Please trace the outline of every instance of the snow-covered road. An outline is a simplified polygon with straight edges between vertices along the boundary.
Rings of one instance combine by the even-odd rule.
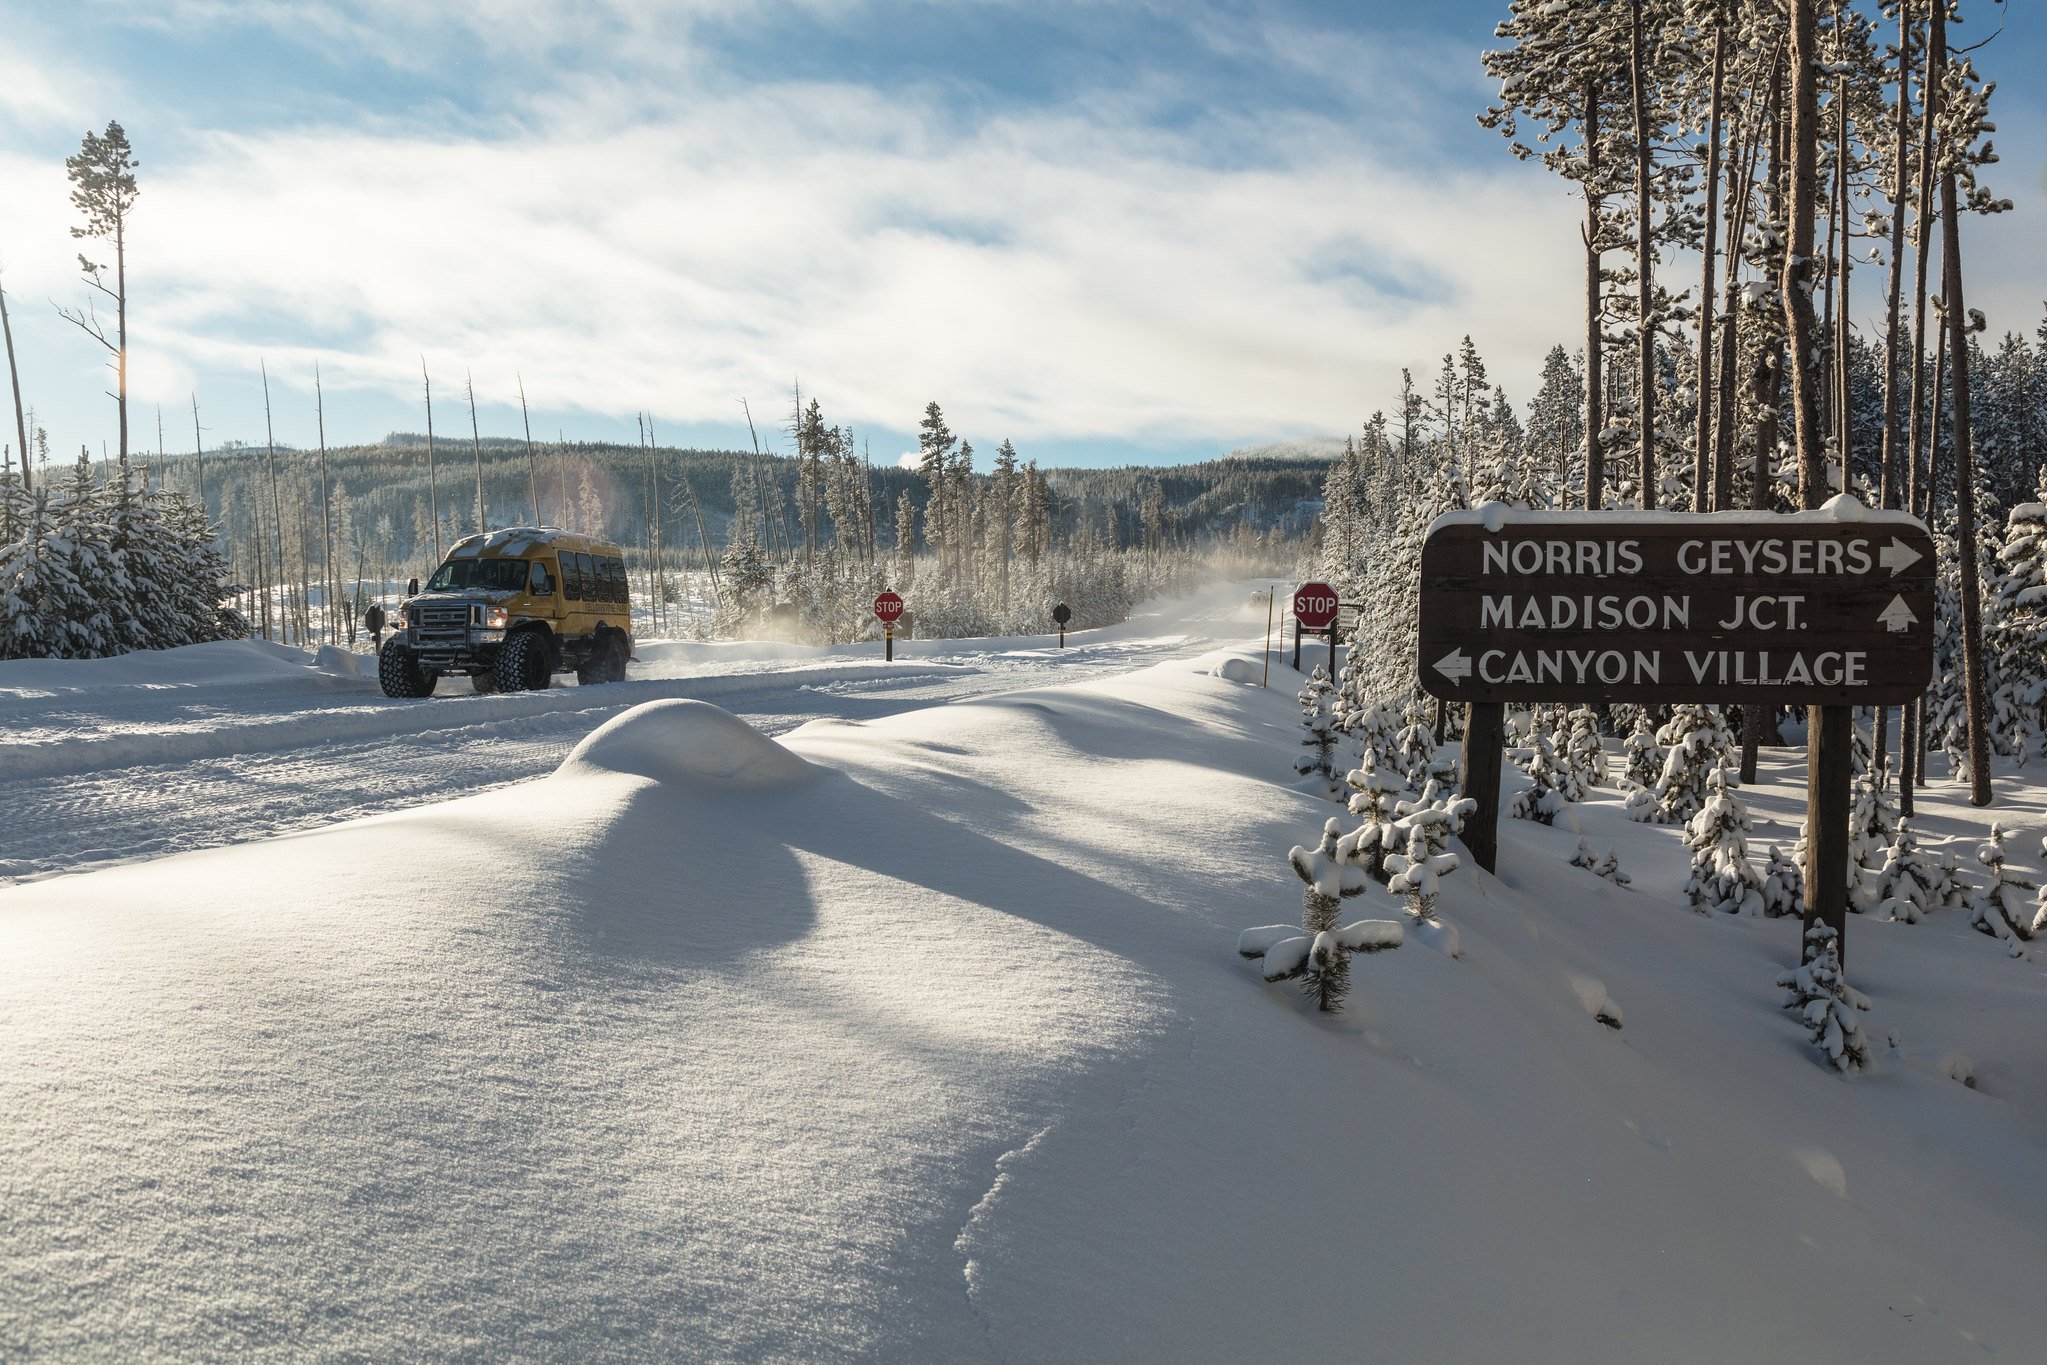
[[[373,680],[314,665],[300,652],[251,641],[89,662],[17,661],[0,668],[0,883],[254,839],[473,793],[543,776],[590,730],[632,705],[663,698],[709,699],[776,735],[816,718],[867,719],[955,700],[1127,671],[1245,639],[1265,625],[1249,583],[1216,586],[1186,598],[1152,603],[1118,627],[1072,635],[1064,652],[1046,638],[901,642],[895,664],[882,664],[879,643],[823,649],[757,642],[712,645],[649,641],[626,683],[587,691],[566,680],[544,693],[479,697],[462,678],[446,680],[434,698],[410,702],[384,699]]]

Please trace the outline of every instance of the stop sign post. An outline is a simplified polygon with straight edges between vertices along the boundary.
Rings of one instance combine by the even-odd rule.
[[[1072,615],[1070,607],[1062,601],[1053,608],[1052,615],[1058,627],[1059,635],[1059,647],[1063,649],[1067,624],[1070,620]]]
[[[885,625],[885,661],[893,661],[893,627],[904,611],[904,599],[893,590],[885,590],[875,598],[873,606],[874,615]]]
[[[1336,624],[1339,613],[1339,598],[1334,588],[1324,582],[1312,581],[1298,586],[1293,599],[1293,610],[1296,624],[1294,666],[1300,670],[1301,631],[1327,631],[1330,655],[1330,673],[1332,680],[1336,672]]]

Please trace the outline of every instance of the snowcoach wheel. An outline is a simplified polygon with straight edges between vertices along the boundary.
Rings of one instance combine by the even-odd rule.
[[[537,631],[528,630],[508,639],[498,653],[494,667],[494,676],[497,689],[506,692],[545,689],[551,678],[546,642]]]
[[[589,659],[577,673],[579,685],[587,686],[622,681],[624,677],[625,652],[621,638],[614,633],[606,632],[600,635]]]
[[[493,672],[484,672],[470,675],[470,680],[475,693],[488,695],[498,690],[497,682]]]
[[[431,694],[434,677],[421,669],[417,661],[403,645],[394,640],[383,647],[379,654],[378,675],[382,690],[388,698],[420,698]]]

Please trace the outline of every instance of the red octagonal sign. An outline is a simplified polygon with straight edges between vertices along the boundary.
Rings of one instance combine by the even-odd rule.
[[[904,599],[894,591],[884,591],[875,598],[873,607],[874,615],[884,623],[893,623],[901,617],[905,606]]]
[[[1337,619],[1339,605],[1337,593],[1330,585],[1322,582],[1309,582],[1298,587],[1293,599],[1294,614],[1302,627],[1310,631],[1327,630]]]

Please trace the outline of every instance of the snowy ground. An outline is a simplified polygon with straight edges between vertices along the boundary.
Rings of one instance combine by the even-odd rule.
[[[2047,1359],[2047,1182],[2047,975],[1940,912],[1918,925],[1850,924],[1850,974],[1874,999],[1875,1073],[1837,1078],[1778,1007],[1773,974],[1796,956],[1794,923],[1692,915],[1675,831],[1628,825],[1607,797],[1570,814],[1635,877],[1624,891],[1564,863],[1580,833],[1507,822],[1498,880],[1467,869],[1448,879],[1443,908],[1464,956],[1423,941],[1357,962],[1349,1012],[1319,1018],[1232,953],[1239,929],[1299,914],[1285,853],[1334,810],[1288,781],[1298,731],[1289,670],[1269,692],[1212,674],[1221,654],[1069,685],[795,729],[775,742],[714,707],[671,701],[617,715],[544,781],[297,835],[0,890],[0,1354],[58,1358],[536,1358],[1184,1361],[1954,1361]],[[1797,767],[1773,761],[1757,805],[1787,816]],[[1983,817],[1938,800],[1922,828],[1961,836]],[[1376,888],[1344,916],[1399,916]],[[1617,1033],[1591,1017],[1610,998],[1626,1017]]]
[[[0,661],[0,883],[272,835],[526,781],[551,771],[585,733],[633,704],[672,696],[714,700],[772,735],[820,718],[868,719],[908,709],[1078,677],[1099,676],[1203,651],[1250,628],[1249,583],[1150,604],[1121,626],[1072,634],[1063,652],[1052,638],[898,642],[897,663],[883,665],[881,642],[828,649],[772,643],[644,642],[626,683],[588,691],[566,677],[541,694],[478,697],[465,679],[443,679],[436,697],[410,702],[384,698],[367,655],[318,667],[312,654],[259,641],[233,642],[101,661]]]

